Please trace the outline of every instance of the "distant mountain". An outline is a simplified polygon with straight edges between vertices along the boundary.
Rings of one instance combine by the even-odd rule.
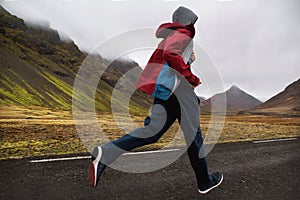
[[[206,110],[206,112],[211,110],[211,103],[213,100],[214,104],[214,110],[217,111],[222,109],[220,108],[224,108],[223,101],[223,99],[226,99],[226,106],[227,112],[235,112],[243,110],[247,110],[261,104],[261,101],[260,101],[254,97],[248,94],[236,86],[234,84],[231,88],[226,91],[227,92],[217,94],[203,102],[202,109],[205,113]]]
[[[204,97],[198,96],[198,98],[200,101],[200,106],[202,106],[204,101],[206,100]]]
[[[281,92],[270,99],[264,103],[258,106],[253,109],[243,112],[239,113],[242,114],[260,114],[271,115],[292,116],[300,116],[300,79],[299,79],[288,86]]]
[[[12,15],[0,6],[0,104],[29,106],[30,105],[70,109],[72,104],[72,95],[73,85],[77,72],[87,55],[78,48],[73,41],[62,41],[57,31],[46,27],[38,26],[26,25],[22,19]],[[114,85],[122,75],[134,67],[138,66],[136,62],[121,60],[119,61],[114,61],[106,70],[99,83],[95,98],[96,108],[100,111],[109,111],[110,105],[110,97],[112,93]],[[150,104],[149,100],[144,98],[144,94],[140,92],[134,92],[135,97],[131,103],[138,113],[146,106]],[[104,67],[109,61],[104,59],[99,55],[94,55],[94,59],[97,60],[98,67]]]
[[[115,87],[118,82],[119,86],[118,84],[118,90],[119,90],[124,94],[131,93],[132,88],[136,88],[135,84],[140,75],[142,71],[142,70],[137,63],[131,60],[127,60],[119,59],[120,60],[108,61],[110,60],[105,60],[106,63],[110,63],[110,64],[102,75],[101,79],[108,83],[111,87]],[[144,93],[138,90],[137,90],[132,94],[131,99],[132,101],[137,103],[142,106],[147,108],[148,107],[152,104],[153,100],[151,96]],[[134,69],[134,71],[130,73],[126,73],[129,72]]]

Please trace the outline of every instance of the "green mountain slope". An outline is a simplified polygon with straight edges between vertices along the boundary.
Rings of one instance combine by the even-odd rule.
[[[0,80],[0,104],[10,105],[37,106],[53,107],[63,109],[71,109],[73,86],[76,74],[86,56],[72,41],[66,42],[61,40],[56,30],[44,27],[32,27],[25,24],[23,20],[16,17],[10,14],[0,6]],[[128,62],[127,68],[123,68],[119,63],[114,63],[117,65],[111,65],[99,82],[95,98],[95,106],[98,111],[110,111],[110,99],[113,88],[113,84],[123,75],[125,69],[130,69],[138,64]],[[143,93],[135,92],[135,99],[131,103],[131,111],[139,113],[144,109],[145,105],[149,105],[149,100],[145,99]],[[103,65],[109,61],[100,58],[102,56],[96,56],[99,65]],[[77,94],[77,98],[82,98],[84,94]]]

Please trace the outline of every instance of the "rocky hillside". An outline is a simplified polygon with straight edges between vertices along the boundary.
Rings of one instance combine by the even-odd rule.
[[[26,25],[23,20],[7,12],[4,8],[0,6],[0,97],[0,104],[29,106],[30,105],[70,109],[72,102],[72,95],[73,85],[77,72],[86,56],[71,40],[67,42],[60,39],[58,32],[48,27]],[[95,98],[96,102],[96,108],[100,111],[108,111],[110,106],[110,97],[115,83],[124,73],[132,68],[137,66],[137,63],[130,61],[116,61],[111,64],[104,74],[99,84]],[[137,100],[132,104],[138,112],[146,106],[144,105],[149,105],[149,101],[143,99],[144,95],[136,91],[135,96]],[[104,66],[109,62],[100,56],[95,55],[100,65]]]
[[[258,114],[271,115],[292,116],[300,116],[300,79],[298,79],[298,80],[292,83],[288,86],[281,92],[270,99],[264,103],[258,106],[253,109],[243,112],[239,113],[242,114]]]
[[[224,107],[222,100],[225,96],[226,98],[226,105],[227,111],[228,113],[233,112],[235,112],[243,110],[247,110],[251,108],[253,108],[261,103],[259,100],[252,96],[248,94],[236,86],[233,85],[233,86],[224,93],[220,93],[215,95],[212,97],[204,101],[202,106],[202,110],[207,112],[211,110],[211,104],[212,100],[217,103],[214,105],[216,106],[215,110],[217,111]]]

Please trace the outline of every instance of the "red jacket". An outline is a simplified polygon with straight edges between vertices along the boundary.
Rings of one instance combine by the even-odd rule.
[[[191,71],[190,65],[185,63],[181,55],[184,50],[189,43],[193,38],[195,34],[194,26],[191,25],[187,26],[182,25],[176,22],[172,23],[165,23],[159,26],[156,32],[156,38],[163,38],[149,60],[148,63],[143,71],[136,84],[137,88],[142,91],[148,94],[153,95],[156,88],[159,75],[162,71],[163,66],[167,63],[168,66],[174,69],[182,75],[191,85],[196,86],[200,83],[199,78],[194,75]]]

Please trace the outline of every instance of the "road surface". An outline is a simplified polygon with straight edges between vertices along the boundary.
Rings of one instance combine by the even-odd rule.
[[[224,182],[218,187],[206,195],[202,195],[197,192],[196,182],[186,154],[184,154],[174,163],[162,169],[152,172],[135,174],[123,172],[109,168],[105,172],[101,178],[99,185],[96,189],[92,189],[89,185],[87,177],[87,170],[89,163],[89,159],[84,159],[61,161],[32,163],[31,160],[37,158],[14,160],[6,160],[0,162],[0,200],[29,199],[105,199],[112,200],[116,199],[121,200],[135,199],[139,200],[148,199],[189,199],[228,199],[232,200],[249,199],[263,200],[286,199],[293,200],[299,199],[300,195],[300,139],[298,139],[287,141],[274,141],[263,143],[246,142],[218,144],[208,156],[208,160],[210,171],[220,170],[224,175]],[[139,155],[126,155],[121,159],[134,159]],[[162,154],[174,154],[174,151],[161,153]],[[164,162],[164,160],[160,160],[158,155],[158,162]]]

